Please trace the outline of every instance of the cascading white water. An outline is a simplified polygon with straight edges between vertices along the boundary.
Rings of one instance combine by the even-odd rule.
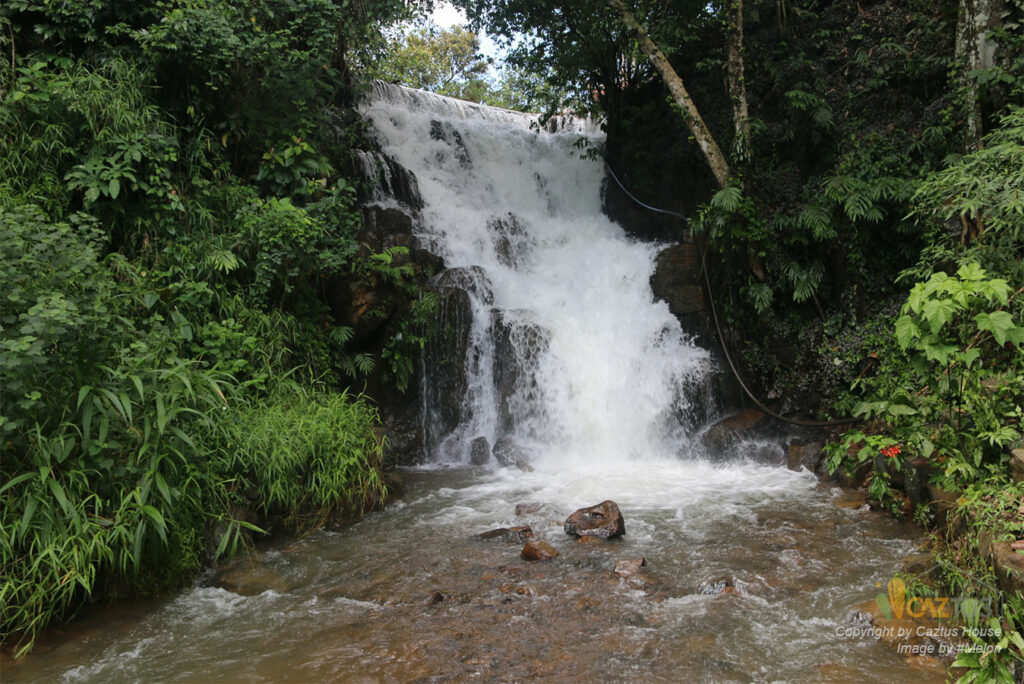
[[[711,367],[706,351],[692,344],[664,303],[654,301],[649,284],[658,246],[634,241],[602,213],[602,164],[580,154],[581,142],[600,143],[599,128],[584,120],[562,119],[557,132],[538,132],[534,116],[480,106],[380,82],[363,112],[371,119],[384,152],[415,174],[424,204],[421,239],[453,269],[470,269],[482,283],[469,288],[473,309],[467,415],[471,418],[440,445],[438,461],[466,461],[469,441],[482,435],[491,442],[509,436],[529,451],[533,461],[605,463],[679,453],[688,438],[679,417],[687,412],[687,387],[695,386]],[[510,389],[495,388],[495,363],[515,366]],[[506,345],[497,351],[495,337],[502,337]]]

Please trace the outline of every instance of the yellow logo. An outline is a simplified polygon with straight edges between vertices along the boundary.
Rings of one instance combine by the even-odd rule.
[[[910,618],[928,617],[938,619],[947,619],[953,616],[950,605],[951,599],[947,597],[926,597],[908,596],[905,582],[897,576],[887,583],[887,594],[879,593],[876,597],[876,602],[886,620],[901,619],[905,613]],[[957,600],[952,607],[961,610],[960,604],[964,602],[963,608],[967,608],[976,613],[980,607],[975,605],[977,601],[963,600]]]
[[[888,597],[890,609],[897,619],[901,618],[903,614],[904,605],[906,598],[906,586],[904,581],[900,577],[895,577],[888,582]]]

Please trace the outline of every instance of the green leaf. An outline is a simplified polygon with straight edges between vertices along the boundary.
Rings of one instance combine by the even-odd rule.
[[[33,472],[25,473],[11,479],[0,487],[0,494],[1,494],[8,489],[13,487],[22,482],[30,479],[34,479],[37,477],[37,473]]]
[[[1016,327],[1010,314],[1005,311],[998,311],[990,313],[981,313],[974,317],[979,330],[986,330],[991,332],[997,343],[1001,346],[1006,343],[1008,333]]]
[[[108,186],[108,190],[109,194],[112,199],[117,199],[120,193],[120,184],[119,180],[115,178],[110,181]]]
[[[903,404],[890,404],[887,409],[887,411],[890,415],[897,416],[913,415],[919,413],[916,409],[910,406]]]
[[[54,479],[50,478],[47,483],[54,497],[58,502],[68,519],[73,519],[78,518],[68,499],[63,487]]]
[[[164,477],[159,471],[154,474],[154,478],[159,492],[168,505],[172,505],[173,503],[170,489]]]
[[[166,525],[162,514],[154,507],[150,505],[145,505],[142,510],[144,514],[150,518],[155,523],[158,533],[162,540],[166,543],[167,539],[166,534]]]
[[[897,341],[902,349],[907,349],[915,339],[918,339],[921,335],[920,329],[916,322],[909,316],[903,315],[898,318],[895,323],[895,329]]]
[[[89,385],[84,385],[79,389],[77,403],[77,408],[81,408],[82,403],[84,399],[93,388]]]
[[[957,308],[952,301],[945,299],[933,299],[926,302],[922,309],[922,314],[929,324],[932,331],[936,332],[946,325],[952,318],[955,313]]]
[[[935,341],[923,341],[922,345],[926,358],[936,361],[942,364],[947,364],[950,356],[957,351],[957,347],[953,345],[943,343],[937,340]]]
[[[986,273],[977,262],[971,262],[960,267],[957,272],[957,276],[963,280],[968,280],[975,281],[985,279]]]

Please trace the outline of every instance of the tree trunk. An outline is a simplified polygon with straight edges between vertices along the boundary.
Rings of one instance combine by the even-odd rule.
[[[743,47],[743,7],[742,0],[730,0],[728,10],[727,40],[728,46],[726,68],[726,76],[727,88],[733,108],[734,136],[732,154],[733,162],[739,166],[745,165],[751,158],[749,114],[745,86]]]
[[[623,22],[629,30],[636,34],[642,50],[655,66],[681,110],[685,122],[695,139],[711,169],[719,187],[725,187],[730,180],[731,172],[728,162],[710,133],[695,104],[689,95],[680,77],[660,50],[621,0],[609,0],[610,4],[618,11]]]
[[[986,34],[1000,23],[1002,16],[1002,2],[998,0],[959,0],[957,21],[955,55],[961,69],[960,78],[964,93],[969,148],[974,149],[984,134],[980,99],[977,80],[969,76],[970,72],[993,67],[997,44]]]

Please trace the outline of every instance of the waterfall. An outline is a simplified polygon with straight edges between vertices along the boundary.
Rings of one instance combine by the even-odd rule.
[[[587,120],[564,118],[540,131],[535,116],[483,106],[379,82],[363,108],[375,131],[382,151],[414,175],[422,202],[417,239],[449,267],[434,280],[450,310],[443,320],[468,319],[462,333],[449,331],[448,360],[426,372],[424,415],[430,459],[442,463],[485,462],[492,451],[496,460],[506,462],[599,464],[678,455],[689,448],[689,436],[702,419],[690,400],[712,367],[708,353],[694,344],[664,303],[654,300],[649,283],[659,245],[634,241],[602,211],[603,166],[582,151],[603,141],[599,128]],[[455,366],[457,380],[438,376]]]

